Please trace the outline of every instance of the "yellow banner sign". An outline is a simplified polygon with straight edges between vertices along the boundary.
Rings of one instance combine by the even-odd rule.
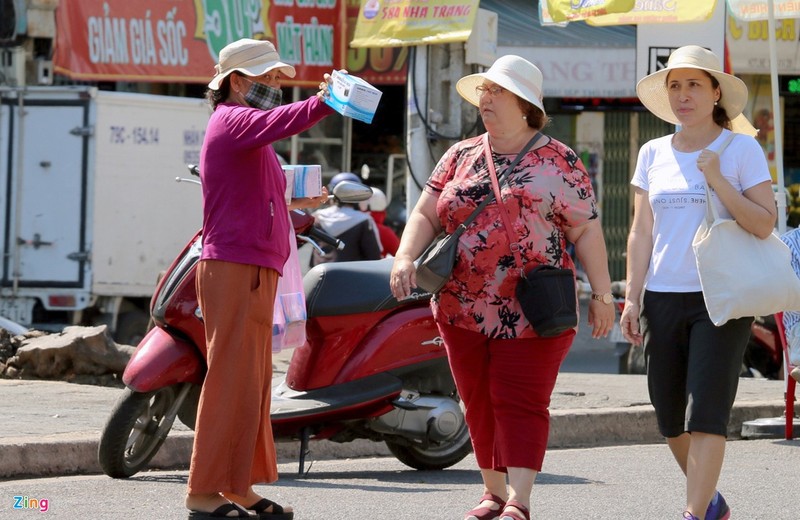
[[[628,12],[601,16],[592,18],[588,23],[601,26],[610,25],[637,24],[672,23],[693,23],[704,22],[710,19],[719,0],[667,0],[656,2],[637,0],[634,8]]]
[[[353,39],[350,43],[350,47],[397,47],[413,45],[432,44],[466,41],[470,35],[478,9],[479,0],[363,0],[359,11]]]
[[[546,0],[548,20],[542,20],[543,23],[560,23],[584,20],[613,13],[626,13],[630,11],[634,8],[635,0]],[[540,0],[540,8],[542,8],[542,3]]]
[[[768,0],[728,0],[728,4],[731,14],[738,19],[746,21],[764,20],[768,20]],[[800,18],[800,1],[794,0],[774,0],[773,5],[774,19],[783,19]]]

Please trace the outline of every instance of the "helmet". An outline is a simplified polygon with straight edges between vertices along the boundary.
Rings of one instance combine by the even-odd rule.
[[[342,172],[333,176],[331,180],[328,185],[328,190],[332,193],[335,186],[342,181],[350,181],[358,183],[362,182],[360,178],[356,174],[349,172]]]
[[[359,206],[362,211],[372,211],[376,212],[385,211],[388,205],[386,196],[383,191],[378,188],[374,187],[372,189],[373,194],[369,200],[360,202]]]

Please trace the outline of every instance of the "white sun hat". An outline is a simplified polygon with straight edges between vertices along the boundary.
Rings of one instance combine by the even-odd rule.
[[[696,69],[705,71],[714,77],[719,83],[721,95],[719,102],[720,106],[724,108],[731,121],[733,131],[755,136],[757,132],[742,113],[747,103],[748,95],[748,89],[744,82],[735,76],[722,71],[722,67],[718,58],[714,53],[702,47],[694,45],[688,45],[676,49],[670,56],[666,67],[648,75],[639,81],[636,88],[638,97],[644,106],[652,113],[663,120],[676,125],[680,124],[678,119],[673,112],[669,102],[666,82],[668,74],[674,69]]]
[[[219,54],[219,62],[215,67],[216,74],[208,85],[212,90],[218,90],[225,77],[235,71],[252,77],[259,76],[273,69],[280,69],[282,73],[292,79],[297,74],[293,66],[280,61],[280,56],[272,43],[268,41],[244,38],[229,44],[222,49]]]
[[[528,61],[516,55],[506,55],[497,59],[489,69],[485,72],[468,75],[460,79],[457,83],[456,88],[459,94],[467,101],[475,106],[479,106],[479,99],[475,89],[487,80],[500,86],[534,105],[544,112],[542,87],[543,81],[543,75],[537,67]]]

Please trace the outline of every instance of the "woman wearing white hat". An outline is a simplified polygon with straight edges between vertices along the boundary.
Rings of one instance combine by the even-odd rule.
[[[274,482],[278,477],[274,442],[270,423],[272,315],[277,282],[289,254],[289,218],[284,196],[286,180],[272,143],[304,131],[334,112],[323,101],[329,78],[328,73],[320,84],[320,92],[307,100],[281,106],[281,77],[295,77],[295,68],[283,62],[271,42],[243,39],[223,47],[207,96],[213,110],[205,135],[200,162],[203,197],[203,252],[197,271],[198,296],[206,331],[208,368],[200,398],[186,500],[190,520],[248,516],[247,508],[265,519],[291,520],[293,512],[254,493],[252,484]],[[295,199],[289,207],[316,207],[327,200],[327,192],[315,199]]]
[[[542,74],[536,66],[515,55],[500,57],[487,72],[466,76],[457,82],[458,94],[478,108],[488,133],[456,143],[439,161],[406,225],[396,256],[390,282],[396,298],[405,299],[416,285],[414,261],[441,231],[452,233],[493,190],[500,190],[502,201],[489,203],[461,236],[456,264],[451,278],[431,302],[434,316],[445,344],[458,392],[466,406],[466,418],[485,489],[477,506],[466,514],[466,520],[529,520],[530,496],[535,477],[541,469],[549,432],[549,402],[560,366],[575,337],[574,328],[553,337],[539,337],[526,319],[513,290],[521,276],[516,253],[526,270],[543,263],[575,271],[573,261],[566,249],[571,241],[597,295],[590,301],[588,318],[594,338],[607,335],[615,319],[605,245],[589,176],[575,152],[554,139],[538,134],[547,121],[542,98]],[[493,177],[503,172],[530,142],[535,142],[523,156],[501,187],[493,187]]]
[[[676,133],[647,142],[640,151],[634,175],[634,217],[628,241],[626,302],[621,318],[622,333],[635,345],[644,345],[647,362],[649,394],[656,413],[659,428],[688,481],[684,518],[728,519],[731,511],[722,496],[715,491],[722,465],[729,417],[735,395],[752,318],[733,319],[720,327],[713,326],[705,307],[692,246],[693,237],[705,215],[706,202],[715,204],[721,215],[734,218],[745,230],[763,238],[772,232],[777,217],[769,171],[762,149],[752,137],[752,128],[742,114],[749,93],[740,79],[721,71],[719,59],[707,49],[692,45],[679,48],[670,55],[667,67],[642,79],[636,87],[641,102],[657,117],[681,126]],[[751,135],[736,135],[721,155],[716,152],[728,140],[732,128]],[[705,183],[713,190],[713,201],[706,201]]]

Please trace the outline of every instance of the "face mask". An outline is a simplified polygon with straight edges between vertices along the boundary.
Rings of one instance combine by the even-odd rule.
[[[253,108],[264,110],[269,110],[282,104],[282,89],[268,86],[261,83],[251,81],[251,86],[244,95],[245,101]]]

